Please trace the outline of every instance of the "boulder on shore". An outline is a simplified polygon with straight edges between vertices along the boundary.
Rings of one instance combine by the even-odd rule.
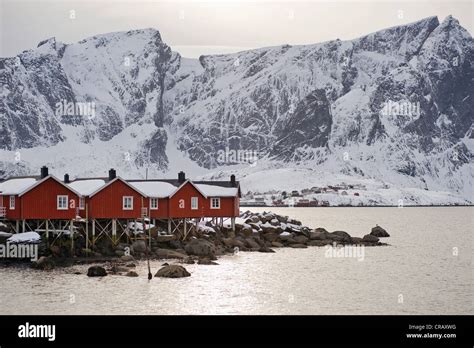
[[[174,250],[166,249],[157,249],[155,252],[155,253],[158,258],[165,259],[184,259],[188,257],[187,255]]]
[[[349,243],[351,242],[351,237],[347,232],[343,231],[335,231],[329,234],[331,235],[340,237],[340,241],[346,242]]]
[[[125,276],[130,277],[137,277],[139,276],[138,273],[137,273],[134,271],[129,271],[129,272],[125,274]]]
[[[381,227],[377,225],[378,226],[373,227],[371,231],[370,235],[377,237],[390,237],[389,233],[384,229]]]
[[[50,257],[41,256],[37,261],[32,264],[32,266],[34,269],[45,270],[50,270],[54,269],[55,265],[54,260]]]
[[[147,246],[145,241],[143,240],[137,240],[133,242],[131,248],[134,251],[132,252],[138,254],[141,253],[145,253],[147,249]]]
[[[124,262],[127,262],[134,261],[134,257],[131,255],[124,255],[120,257],[120,260]]]
[[[188,277],[192,275],[183,267],[179,265],[168,265],[163,267],[155,274],[155,277],[178,278],[185,277]]]
[[[198,264],[201,265],[218,265],[218,263],[212,261],[211,259],[207,258],[201,258],[198,260]]]
[[[87,276],[92,277],[98,277],[107,276],[107,272],[106,271],[103,267],[99,266],[92,266],[88,269]]]
[[[372,243],[377,243],[379,240],[379,238],[370,234],[365,235],[362,239],[362,241]]]
[[[274,253],[276,252],[267,246],[264,246],[262,247],[258,250],[259,252],[268,253]]]
[[[298,243],[294,244],[290,244],[289,247],[294,248],[307,248],[307,245],[303,244],[299,244]]]
[[[214,244],[206,240],[198,239],[193,239],[187,243],[185,247],[185,251],[190,255],[202,256],[206,256],[213,257],[216,253],[216,248]]]

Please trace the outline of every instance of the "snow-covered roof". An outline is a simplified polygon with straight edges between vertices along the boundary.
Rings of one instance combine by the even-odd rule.
[[[97,190],[101,187],[105,185],[105,181],[101,179],[93,179],[89,180],[78,180],[67,184],[67,186],[74,190],[78,192],[82,195],[85,196],[89,195]]]
[[[120,177],[116,177],[116,178],[110,181],[104,185],[96,189],[96,190],[89,194],[90,197],[94,196],[96,194],[101,191],[105,188],[113,184],[114,182],[119,181],[120,181],[129,187],[134,190],[141,195],[146,197],[147,195],[140,190],[133,186],[127,181],[123,179]]]
[[[132,182],[129,182],[129,184],[138,190],[144,193],[147,197],[162,198],[169,197],[172,193],[176,191],[177,187],[171,184],[166,182],[154,181],[136,181]]]
[[[2,183],[0,183],[0,193],[3,195],[17,195],[21,193],[36,184],[37,180],[38,179],[32,178],[18,178],[16,179],[11,179],[6,181]]]
[[[234,197],[238,195],[238,188],[234,187],[224,187],[215,185],[199,184],[195,184],[195,185],[205,196],[210,197]]]

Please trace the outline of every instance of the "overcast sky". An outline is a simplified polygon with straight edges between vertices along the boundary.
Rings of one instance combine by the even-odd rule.
[[[233,52],[251,48],[287,44],[304,44],[321,42],[338,38],[342,40],[355,38],[374,31],[419,20],[429,16],[438,16],[441,22],[447,15],[453,15],[472,35],[474,13],[472,0],[454,1],[320,1],[297,1],[233,0],[195,1],[167,0],[133,1],[90,0],[86,1],[60,0],[0,0],[1,21],[0,56],[13,56],[24,50],[36,47],[39,41],[55,36],[59,41],[67,43],[75,42],[87,37],[102,33],[152,27],[159,30],[165,43],[186,57],[197,57],[202,54],[223,53]]]

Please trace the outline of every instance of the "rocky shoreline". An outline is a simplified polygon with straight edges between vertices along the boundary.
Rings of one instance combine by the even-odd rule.
[[[390,236],[380,225],[372,228],[371,232],[361,238],[352,236],[344,231],[337,231],[329,232],[321,227],[314,229],[304,226],[300,221],[269,212],[257,213],[246,211],[236,220],[234,233],[229,223],[219,226],[208,222],[198,225],[198,229],[192,231],[185,241],[178,239],[176,235],[162,235],[159,225],[150,230],[151,240],[136,239],[129,244],[123,243],[113,246],[109,238],[105,238],[98,241],[94,250],[85,249],[84,237],[80,234],[74,241],[74,258],[70,255],[71,241],[66,239],[61,245],[54,245],[47,248],[44,240],[39,244],[40,256],[37,261],[31,263],[32,268],[43,270],[50,270],[56,267],[65,267],[77,264],[96,264],[88,269],[87,276],[123,275],[133,277],[139,276],[134,270],[136,260],[169,260],[173,259],[182,264],[217,265],[216,261],[219,256],[244,252],[258,252],[273,253],[275,248],[306,248],[314,246],[338,245],[380,246],[388,244],[380,242],[379,238]],[[166,262],[154,277],[169,277],[174,278],[191,276],[184,267],[176,264],[169,265]],[[2,264],[10,264],[15,262],[6,258]],[[0,243],[6,243],[4,238]]]

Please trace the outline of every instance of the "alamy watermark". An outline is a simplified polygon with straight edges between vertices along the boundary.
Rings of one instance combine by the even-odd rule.
[[[418,102],[415,103],[411,102],[399,101],[397,102],[389,100],[389,101],[382,104],[381,114],[384,116],[399,116],[420,117],[420,103]]]
[[[55,341],[56,335],[56,329],[55,325],[41,325],[31,324],[27,321],[24,325],[19,325],[18,330],[18,338],[45,338],[49,341]]]
[[[65,100],[60,101],[55,104],[55,113],[57,117],[66,116],[79,116],[86,117],[90,120],[95,117],[95,102],[72,102]]]
[[[28,258],[32,261],[38,261],[38,244],[12,244],[8,242],[5,244],[0,244],[0,258],[9,258],[28,259]]]
[[[259,151],[253,150],[231,150],[227,147],[223,150],[217,150],[217,161],[220,165],[225,164],[250,164],[251,167],[256,165],[260,155],[261,155]]]
[[[333,245],[326,245],[325,258],[355,258],[359,261],[363,261],[365,257],[365,245],[339,245],[335,242],[333,242]]]

